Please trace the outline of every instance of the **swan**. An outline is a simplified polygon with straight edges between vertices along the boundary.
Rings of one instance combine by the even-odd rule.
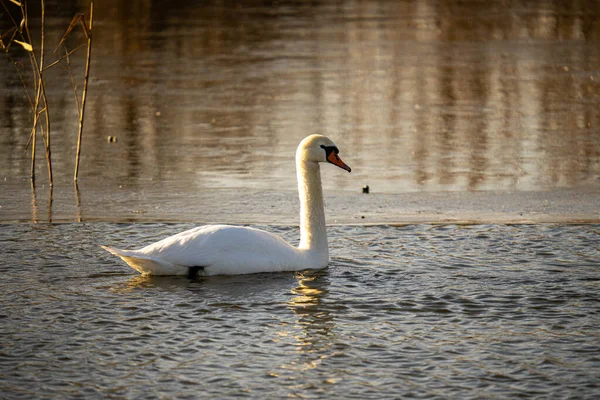
[[[266,231],[248,227],[225,225],[209,225],[194,228],[166,238],[137,250],[125,250],[102,246],[106,250],[122,259],[133,268],[143,274],[154,275],[186,275],[191,278],[198,276],[249,274],[253,273],[291,271],[326,268],[329,258],[327,234],[319,163],[328,162],[350,172],[351,168],[341,160],[338,148],[333,141],[323,135],[311,135],[301,141],[296,152],[296,165],[300,205],[300,242],[298,247],[294,247],[275,234]]]

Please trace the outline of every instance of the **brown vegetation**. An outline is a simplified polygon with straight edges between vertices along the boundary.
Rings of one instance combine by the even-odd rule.
[[[37,132],[40,131],[43,141],[47,165],[49,185],[53,185],[50,137],[50,111],[46,95],[44,80],[44,71],[62,62],[66,62],[75,95],[79,119],[79,126],[74,178],[77,181],[81,148],[81,142],[83,131],[84,114],[91,59],[93,12],[93,0],[90,1],[89,25],[84,14],[77,13],[54,51],[55,55],[61,47],[65,54],[48,65],[45,65],[45,16],[46,12],[45,1],[41,0],[40,42],[39,51],[34,47],[28,15],[28,7],[26,1],[8,0],[0,0],[1,4],[12,23],[12,27],[0,34],[0,49],[6,54],[13,65],[20,79],[31,108],[33,117],[32,126],[27,144],[26,149],[31,145],[31,180],[35,183],[35,164]],[[84,45],[81,45],[70,51],[64,42],[71,32],[78,24],[81,25],[87,39],[87,50],[85,71],[81,102],[79,102],[77,87],[71,69],[70,56]],[[32,80],[29,85],[24,76],[21,65],[15,60],[9,51],[12,44],[17,44],[27,52],[32,72]],[[17,5],[20,19],[19,23],[13,16],[9,8]]]

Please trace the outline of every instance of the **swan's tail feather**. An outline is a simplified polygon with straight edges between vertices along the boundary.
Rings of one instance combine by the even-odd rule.
[[[114,255],[119,256],[123,255],[128,252],[125,250],[113,248],[108,246],[100,245],[100,247]]]
[[[100,245],[103,249],[123,259],[129,266],[143,274],[158,275],[187,275],[189,268],[173,264],[162,260],[156,259],[152,257],[134,250],[123,250]]]

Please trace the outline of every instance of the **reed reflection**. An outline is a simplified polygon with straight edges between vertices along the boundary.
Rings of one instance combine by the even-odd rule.
[[[31,219],[33,223],[38,223],[39,220],[38,215],[38,211],[37,196],[35,187],[35,183],[32,181],[30,186],[31,188],[31,212],[32,214]]]
[[[81,222],[83,221],[81,207],[81,198],[79,188],[77,181],[75,181],[74,184],[74,192],[76,211],[76,216],[77,222]]]
[[[31,192],[31,222],[36,223],[40,222],[39,210],[38,197],[36,186],[33,180],[30,184]],[[52,223],[53,219],[53,200],[54,202],[53,193],[53,186],[48,186],[47,200],[46,202],[47,206],[47,210],[46,219],[42,222]]]
[[[52,223],[52,219],[53,195],[53,186],[49,186],[48,189],[48,223]]]

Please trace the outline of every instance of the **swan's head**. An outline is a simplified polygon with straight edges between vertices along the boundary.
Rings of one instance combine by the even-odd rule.
[[[335,143],[330,139],[324,136],[315,134],[307,137],[300,143],[297,150],[296,157],[301,160],[310,161],[317,163],[322,162],[328,162],[337,166],[351,173],[351,168],[343,162],[339,155],[339,150]]]

